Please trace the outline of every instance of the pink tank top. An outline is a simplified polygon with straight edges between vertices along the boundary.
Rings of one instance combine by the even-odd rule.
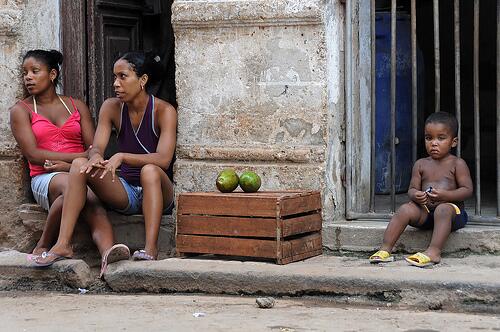
[[[71,153],[79,153],[84,151],[84,144],[81,130],[80,119],[80,114],[74,103],[73,99],[70,97],[71,102],[74,110],[64,124],[60,127],[57,126],[40,114],[32,110],[30,106],[23,101],[21,101],[31,112],[31,120],[32,130],[37,142],[37,148],[56,152]],[[29,163],[30,171],[30,176],[33,177],[47,172],[42,166]]]

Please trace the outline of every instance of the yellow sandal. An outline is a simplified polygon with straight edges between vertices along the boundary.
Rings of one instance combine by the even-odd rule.
[[[411,265],[419,267],[424,267],[431,266],[437,264],[437,262],[433,262],[430,257],[429,258],[426,254],[419,252],[416,253],[408,257],[405,257],[405,260]]]
[[[394,257],[388,252],[383,250],[380,250],[378,251],[369,257],[370,264],[371,263],[381,263],[390,262],[394,261]]]

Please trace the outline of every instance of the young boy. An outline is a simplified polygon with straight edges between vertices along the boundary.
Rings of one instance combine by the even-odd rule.
[[[408,224],[421,229],[433,229],[431,243],[425,251],[405,258],[408,263],[419,267],[423,267],[439,263],[441,259],[441,251],[451,231],[465,227],[467,219],[463,201],[472,195],[473,189],[472,181],[469,170],[464,160],[450,154],[450,150],[458,145],[458,123],[454,116],[445,112],[435,112],[425,120],[425,147],[429,156],[416,161],[412,171],[412,176],[408,192],[410,202],[403,204],[395,213],[385,231],[382,247],[368,259],[372,263],[389,262],[395,260],[391,253],[396,242]]]

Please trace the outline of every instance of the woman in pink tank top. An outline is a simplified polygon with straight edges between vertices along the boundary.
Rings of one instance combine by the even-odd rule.
[[[10,110],[10,118],[11,130],[29,165],[33,195],[36,201],[49,212],[42,235],[31,255],[27,258],[34,261],[41,256],[47,257],[48,250],[54,243],[59,232],[63,203],[63,197],[68,185],[68,172],[74,159],[87,156],[95,131],[92,118],[87,106],[81,101],[57,94],[56,88],[58,84],[63,56],[59,51],[29,50],[23,58],[23,81],[27,97],[13,105]],[[86,203],[82,216],[89,225],[97,246],[103,257],[113,247],[114,241],[112,227],[105,210],[91,190],[87,188]],[[120,252],[128,251],[121,247]]]

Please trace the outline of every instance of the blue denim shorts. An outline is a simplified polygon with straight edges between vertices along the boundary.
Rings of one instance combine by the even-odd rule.
[[[140,186],[136,186],[129,184],[126,180],[119,176],[119,178],[127,194],[128,198],[128,206],[124,209],[113,209],[120,213],[128,215],[137,214],[141,214],[142,212],[143,188]]]
[[[143,189],[141,186],[136,186],[132,185],[125,180],[121,176],[119,178],[124,188],[127,193],[128,199],[128,206],[124,209],[118,209],[114,208],[115,211],[126,215],[138,214],[142,214]],[[173,206],[173,202],[163,210],[163,214],[167,214],[171,213]]]
[[[35,201],[43,208],[48,211],[50,207],[49,196],[49,188],[50,182],[55,175],[63,173],[64,172],[53,172],[51,173],[45,173],[32,177],[31,182],[31,188]]]

